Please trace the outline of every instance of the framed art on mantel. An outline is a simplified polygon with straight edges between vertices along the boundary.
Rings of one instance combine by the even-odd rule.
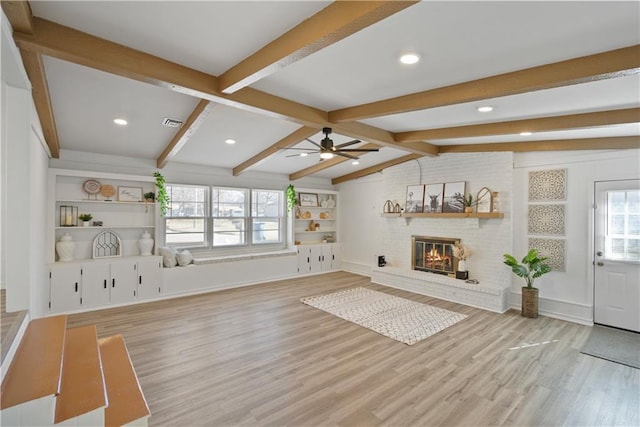
[[[444,184],[444,193],[443,212],[456,212],[458,213],[463,212],[464,208],[462,204],[459,200],[459,198],[464,196],[466,191],[466,181],[461,181],[459,182],[452,182]]]
[[[426,184],[425,186],[424,207],[423,211],[426,213],[438,213],[442,212],[443,200],[443,193],[444,185],[442,182],[437,184]]]
[[[407,193],[405,211],[407,213],[419,213],[423,212],[424,194],[424,185],[415,185],[407,187]]]

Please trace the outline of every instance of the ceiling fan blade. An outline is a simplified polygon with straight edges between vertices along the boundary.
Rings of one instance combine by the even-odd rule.
[[[314,153],[319,151],[312,149],[314,148],[301,148],[287,147],[285,148],[280,148],[278,149],[285,150],[299,150],[306,151],[310,153]]]
[[[378,152],[379,150],[378,148],[370,149],[359,149],[355,148],[357,149],[341,149],[336,151],[336,153],[341,152]]]
[[[360,141],[362,140],[357,140],[357,139],[344,143],[333,147],[338,150],[344,147],[345,147],[362,142]]]
[[[339,156],[340,156],[354,160],[359,160],[359,158],[355,156],[343,153],[340,151],[336,151],[335,154]]]
[[[311,140],[307,138],[305,138],[305,140],[311,143],[317,147],[321,149],[323,148],[318,144]]]

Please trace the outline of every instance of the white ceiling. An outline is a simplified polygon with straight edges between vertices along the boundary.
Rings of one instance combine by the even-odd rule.
[[[559,2],[428,1],[416,4],[307,57],[253,84],[253,88],[327,111],[342,108],[633,45],[640,44],[640,2],[585,1]],[[324,7],[331,2],[307,1],[140,1],[31,1],[32,14],[160,57],[217,76]],[[165,116],[185,121],[200,99],[45,56],[44,62],[60,144],[62,149],[156,159],[177,131],[160,125]],[[640,106],[640,75],[636,75],[475,102],[368,119],[363,123],[396,132],[619,109]],[[216,104],[203,123],[172,161],[233,168],[298,129],[300,124]],[[541,133],[527,137],[508,135],[428,141],[440,145],[640,135],[640,124]],[[286,157],[296,151],[281,151],[249,169],[263,172],[292,173],[318,163],[317,154],[306,157]],[[382,148],[378,153],[363,154],[357,167],[348,162],[313,174],[320,177],[333,178],[408,154],[400,149]],[[397,63],[399,53],[416,50],[423,60],[413,68]],[[482,114],[475,110],[480,103],[495,106],[494,112]],[[130,122],[126,129],[115,126],[111,120],[123,116]],[[332,134],[335,145],[354,139]],[[237,139],[235,146],[223,143],[226,138]],[[310,138],[318,143],[323,135],[319,132]],[[307,141],[297,147],[312,146]]]

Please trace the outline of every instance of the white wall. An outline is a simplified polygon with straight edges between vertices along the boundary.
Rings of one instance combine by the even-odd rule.
[[[509,211],[512,182],[512,169],[513,155],[509,153],[471,153],[443,155],[433,158],[426,157],[386,169],[381,174],[367,180],[357,180],[340,185],[341,215],[341,233],[343,245],[343,265],[346,270],[368,274],[367,267],[374,266],[374,255],[384,255],[391,265],[409,270],[411,266],[411,236],[416,235],[458,238],[475,253],[466,261],[470,276],[485,284],[491,284],[497,287],[509,287],[511,272],[502,264],[502,254],[511,250],[511,216]],[[407,185],[448,182],[467,181],[467,192],[474,195],[484,186],[499,192],[505,218],[480,220],[472,219],[423,218],[381,218],[384,201],[388,199],[400,203],[404,208]]]
[[[567,168],[566,232],[566,245],[567,255],[565,272],[552,272],[538,279],[535,284],[540,290],[540,312],[549,315],[588,324],[593,321],[593,223],[594,185],[595,181],[640,178],[640,150],[622,150],[616,151],[524,153],[516,154],[514,160],[514,177],[513,220],[514,233],[513,248],[516,257],[524,256],[528,246],[527,220],[528,192],[528,172],[538,170]],[[522,279],[513,276],[511,305],[519,308]]]

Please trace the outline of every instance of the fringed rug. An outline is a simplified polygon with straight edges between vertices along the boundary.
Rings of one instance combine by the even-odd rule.
[[[301,302],[374,331],[380,334],[406,344],[412,345],[462,320],[468,316],[462,314],[420,303],[384,293],[359,287],[352,289],[324,295],[302,298]]]

